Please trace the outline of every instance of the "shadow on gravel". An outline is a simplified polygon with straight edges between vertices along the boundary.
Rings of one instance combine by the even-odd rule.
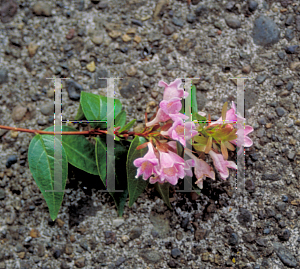
[[[85,193],[84,197],[79,200],[77,206],[73,205],[69,206],[69,228],[71,228],[78,225],[84,220],[85,216],[95,216],[97,212],[102,209],[101,206],[97,207],[93,206],[92,193],[92,189],[99,190],[103,190],[104,186],[98,176],[87,173],[77,168],[70,164],[68,169],[69,178],[68,182],[65,189],[70,189],[74,191],[80,189]],[[113,204],[113,199],[111,201]]]

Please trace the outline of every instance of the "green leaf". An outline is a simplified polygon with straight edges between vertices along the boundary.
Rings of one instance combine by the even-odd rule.
[[[126,121],[126,112],[123,110],[116,116],[115,121],[115,125],[116,127],[120,126],[123,127],[125,125]]]
[[[196,193],[201,196],[201,189],[198,188],[194,186],[192,186],[193,190],[195,190]]]
[[[208,137],[200,136],[194,136],[194,141],[195,141],[201,145],[206,145],[207,143]]]
[[[74,166],[86,172],[94,175],[98,175],[97,165],[95,159],[95,150],[94,145],[87,140],[84,135],[62,135],[62,144],[65,150],[67,155],[68,161],[70,163]],[[62,131],[79,131],[72,127],[63,125],[62,127]],[[45,131],[49,131],[54,132],[54,125],[45,129]]]
[[[222,109],[222,120],[225,121],[226,119],[226,114],[227,110],[228,102],[225,102]]]
[[[80,103],[85,116],[89,121],[97,120],[100,121],[106,121],[107,119],[107,98],[106,96],[98,95],[82,91],[81,94]],[[114,113],[114,115],[118,115],[121,111],[122,107],[120,100],[116,99],[114,99],[114,110],[111,110],[110,113]],[[92,122],[90,123],[93,128],[97,128],[100,126],[98,122]],[[109,99],[111,99],[110,96]]]
[[[196,89],[195,85],[192,85],[191,92],[191,96],[192,100],[191,98],[192,110],[192,120],[197,120],[196,116],[194,115],[196,114],[200,115],[198,113],[197,98],[196,93]]]
[[[85,120],[86,119],[82,109],[81,104],[79,104],[79,109],[78,107],[77,116],[76,114],[75,119],[76,121],[81,120]]]
[[[127,147],[122,144],[127,142],[121,141],[119,142],[115,142],[114,154],[115,160],[115,167],[118,167],[118,169],[115,169],[115,186],[116,190],[123,190],[123,192],[109,192],[113,198],[115,202],[117,208],[118,214],[120,217],[122,216],[128,195],[127,183],[126,176],[124,179],[124,174],[126,175],[126,164],[124,161],[126,157],[127,153]],[[106,178],[107,180],[106,171],[106,166],[111,164],[107,164],[106,154],[107,150],[106,137],[101,136],[94,138],[96,140],[95,151],[96,161],[99,173],[100,178],[106,188]]]
[[[170,203],[169,196],[169,184],[170,183],[166,182],[162,184],[157,182],[155,184],[156,191],[157,190],[161,196],[163,200],[170,209],[172,209],[172,207]]]
[[[135,119],[131,121],[127,124],[121,128],[120,127],[119,133],[120,133],[125,130],[130,130],[130,129],[135,123],[136,119]]]
[[[176,140],[176,144],[177,154],[182,158],[184,158],[184,148],[180,142]]]
[[[131,144],[128,152],[126,165],[127,171],[127,179],[129,195],[129,206],[130,208],[144,190],[148,186],[148,181],[144,180],[142,177],[142,175],[137,178],[135,178],[135,177],[137,173],[137,168],[138,167],[134,166],[133,161],[138,158],[143,157],[147,152],[147,148],[139,149],[141,150],[136,150],[137,146],[138,146],[148,141],[145,138],[137,136],[136,135]]]
[[[64,192],[44,192],[47,190],[54,190],[54,136],[48,135],[43,135],[37,134],[31,141],[29,146],[28,153],[28,159],[29,167],[34,179],[42,194],[49,208],[50,216],[53,221],[56,219],[58,213],[64,196]],[[68,171],[68,166],[67,155],[65,150],[63,146],[61,147],[62,155],[62,190],[65,189]],[[56,163],[57,166],[57,160]]]
[[[183,102],[185,102],[183,98],[181,101],[182,107],[180,111],[178,112],[184,114],[185,109],[184,106],[185,103]]]

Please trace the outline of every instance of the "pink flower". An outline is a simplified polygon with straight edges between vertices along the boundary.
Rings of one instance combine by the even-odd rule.
[[[188,122],[184,123],[180,115],[170,115],[170,116],[174,122],[172,126],[170,127],[168,131],[161,131],[162,136],[163,135],[167,135],[171,138],[175,140],[178,140],[185,148],[186,144],[186,140],[188,140],[192,137],[198,134],[198,131],[195,130],[196,127],[194,122]],[[183,117],[187,117],[183,115],[182,113]],[[185,129],[186,127],[186,131],[185,133]]]
[[[157,182],[161,183],[168,182],[173,185],[177,184],[179,178],[183,178],[185,175],[184,166],[185,164],[184,159],[172,151],[168,150],[170,151],[166,152],[159,151],[159,169],[156,176],[150,178],[149,182],[153,184]],[[176,148],[176,143],[175,141],[171,141],[167,143],[174,149]]]
[[[215,153],[212,149],[211,151],[210,149],[209,154],[213,160],[214,165],[215,167],[220,173],[221,178],[225,180],[229,175],[229,173],[228,168],[232,168],[237,170],[237,166],[233,161],[229,161],[225,160],[224,159],[222,154],[219,154]]]
[[[188,159],[190,160],[185,160],[184,171],[186,176],[187,175],[191,177],[193,176],[193,174],[191,168],[195,166],[195,161],[192,159]],[[168,144],[170,146],[177,152],[177,150],[176,141],[169,141]]]
[[[186,98],[189,94],[183,90],[185,89],[179,88],[178,88],[181,83],[181,79],[177,79],[171,83],[170,84],[170,85],[163,81],[159,81],[158,86],[163,87],[165,87],[163,98],[163,101],[160,102],[160,108],[159,108],[155,118],[151,121],[146,124],[146,128],[154,125],[160,122],[165,122],[170,119],[169,113],[170,114],[176,114],[180,111],[182,106],[180,102],[181,98]]]
[[[245,118],[242,117],[236,114],[236,108],[234,103],[232,100],[232,108],[227,111],[226,114],[226,122],[224,123],[239,123],[245,121]],[[215,125],[218,124],[223,124],[223,121],[221,116],[217,121],[212,122],[209,126]]]
[[[149,127],[154,125],[160,122],[165,122],[170,119],[170,116],[164,112],[163,111],[161,108],[159,108],[155,117],[153,120],[147,123],[146,122],[146,127]]]
[[[169,115],[170,114],[178,114],[182,107],[181,100],[181,99],[177,97],[175,97],[168,100],[164,100],[160,102],[160,109],[164,110],[162,111]]]
[[[237,126],[238,127],[237,136],[238,136],[236,140],[232,140],[228,142],[230,142],[235,145],[236,145],[240,148],[237,154],[240,155],[242,152],[242,146],[247,147],[251,147],[253,143],[253,142],[247,135],[253,131],[253,129],[251,126],[247,125],[244,127],[242,124],[238,123]]]
[[[193,175],[193,173],[191,169],[191,168],[195,166],[195,161],[192,159],[188,159],[190,160],[186,160],[185,163],[184,169],[185,171],[185,175],[189,176],[190,177],[194,176]]]
[[[143,175],[143,179],[146,180],[153,174],[158,174],[158,167],[159,161],[154,152],[153,146],[149,141],[148,143],[148,147],[149,149],[147,153],[144,157],[134,160],[133,164],[137,167],[138,167],[137,172],[136,178],[138,178],[142,173]]]
[[[211,167],[203,160],[198,158],[194,155],[192,153],[190,150],[186,150],[185,153],[193,159],[195,164],[194,167],[194,173],[197,179],[198,180],[194,183],[198,185],[198,186],[201,190],[203,187],[203,180],[207,177],[211,177],[209,178],[215,179],[215,174],[212,167]]]
[[[167,100],[167,101],[175,97],[184,98],[185,98],[188,96],[188,92],[185,92],[184,89],[178,87],[182,83],[181,79],[176,79],[176,80],[170,83],[169,85],[165,82],[161,80],[160,82],[159,80],[158,86],[163,87],[165,87],[163,98],[163,100]]]
[[[232,140],[228,142],[232,142],[231,143],[240,147],[244,145],[244,147],[251,147],[253,143],[251,139],[247,136],[249,133],[253,131],[253,129],[251,126],[247,125],[246,124],[245,129],[242,124],[245,120],[246,119],[236,114],[236,108],[234,103],[232,100],[232,108],[226,112],[226,121],[229,121],[229,123],[237,123],[233,126],[238,129],[236,134],[238,135],[237,140]],[[210,126],[218,124],[223,124],[222,117],[221,117],[216,121],[211,123]],[[237,154],[240,155],[242,152],[242,148],[240,148]]]

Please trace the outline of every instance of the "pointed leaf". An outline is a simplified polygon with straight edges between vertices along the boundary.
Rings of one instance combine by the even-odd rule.
[[[227,148],[228,149],[232,151],[235,151],[235,147],[229,142],[228,141],[224,141],[224,144]]]
[[[193,144],[193,146],[197,151],[204,152],[206,147],[206,145]]]
[[[169,184],[170,183],[166,182],[162,184],[157,182],[155,184],[156,191],[157,190],[161,196],[163,200],[170,209],[172,209],[172,207],[170,203],[169,196]]]
[[[129,206],[130,208],[144,190],[148,186],[148,181],[144,180],[142,177],[142,175],[137,178],[135,178],[135,177],[137,173],[137,168],[133,163],[135,159],[143,157],[147,152],[147,148],[139,149],[141,150],[136,150],[137,146],[138,146],[146,142],[146,139],[142,137],[136,136],[132,142],[131,144],[128,152],[126,165],[127,169],[127,178],[129,197]]]
[[[134,124],[136,120],[137,119],[134,119],[120,129],[119,132],[120,133],[123,131],[127,130],[131,130],[130,129]]]
[[[208,154],[208,153],[211,149],[212,145],[212,137],[209,137],[207,141],[207,144],[205,148],[205,153]]]
[[[176,140],[176,145],[177,153],[182,159],[184,155],[184,148],[180,142]]]
[[[227,110],[228,102],[225,102],[222,109],[222,120],[225,121],[226,119],[226,114]]]
[[[200,136],[194,136],[194,140],[198,143],[202,145],[206,145],[208,140],[208,137]]]
[[[123,127],[125,125],[126,121],[126,112],[123,110],[116,116],[115,121],[115,126],[120,127],[118,126]]]
[[[228,152],[226,147],[223,141],[221,141],[221,151],[224,158],[226,161],[228,158]]]
[[[76,122],[78,120],[85,120],[86,119],[82,109],[81,104],[79,104],[79,107],[76,115],[75,118]]]
[[[98,95],[82,91],[81,94],[80,103],[85,116],[89,121],[97,120],[98,121],[106,121],[107,119],[107,98],[106,96]],[[121,102],[117,99],[114,99],[114,110],[111,110],[110,113],[114,113],[114,118],[121,112],[122,106]],[[100,126],[98,122],[92,122],[90,123],[93,128],[96,128]],[[109,99],[111,99],[110,96]]]
[[[98,175],[97,165],[95,159],[95,150],[94,145],[87,140],[84,135],[62,135],[62,144],[65,150],[67,155],[68,161],[70,163],[74,166],[89,173],[94,175]],[[79,131],[72,127],[63,125],[62,127],[62,131]],[[54,125],[45,129],[45,131],[49,131],[54,132]]]
[[[191,97],[192,113],[192,120],[197,120],[197,119],[195,115],[196,114],[198,113],[197,99],[196,92],[196,88],[194,84],[191,89]]]
[[[45,192],[50,190],[54,190],[54,165],[58,165],[56,160],[54,160],[54,136],[48,135],[43,135],[37,134],[31,141],[29,146],[28,153],[28,159],[29,167],[34,179],[42,194],[49,208],[50,216],[53,221],[56,219],[58,213],[64,196],[64,192]],[[62,183],[61,181],[63,191],[65,189],[68,171],[68,166],[67,155],[65,151],[63,146],[61,147],[62,155]]]

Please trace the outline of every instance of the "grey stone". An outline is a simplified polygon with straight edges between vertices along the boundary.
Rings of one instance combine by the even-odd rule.
[[[294,23],[294,19],[295,19],[293,14],[289,14],[287,17],[285,24],[288,26],[292,25]]]
[[[277,210],[282,211],[280,212],[285,212],[287,208],[287,204],[283,202],[278,202],[276,205]]]
[[[294,83],[290,81],[289,81],[286,87],[287,90],[290,91],[293,89]]]
[[[286,229],[282,230],[278,235],[278,238],[282,241],[288,241],[290,237],[291,233],[288,229]]]
[[[259,128],[256,132],[256,136],[259,138],[261,138],[265,136],[265,129],[263,128]]]
[[[167,55],[163,55],[161,59],[160,60],[160,64],[163,66],[167,66],[165,65],[169,64],[170,61]]]
[[[231,233],[229,237],[228,244],[233,246],[237,245],[239,240],[238,235],[235,233]]]
[[[116,262],[115,265],[118,267],[123,264],[126,260],[127,259],[123,257],[119,257]]]
[[[4,189],[0,189],[0,200],[4,200],[6,196],[5,191]]]
[[[200,17],[201,16],[205,15],[206,16],[208,12],[208,8],[204,5],[201,5],[197,7],[195,11],[195,15]]]
[[[249,11],[253,12],[254,11],[257,9],[258,5],[259,4],[255,1],[251,0],[248,2],[248,5]]]
[[[169,35],[173,34],[175,30],[174,27],[171,26],[167,24],[164,24],[163,30],[163,34],[168,35]]]
[[[285,47],[285,50],[287,54],[296,54],[298,50],[299,46],[300,45],[291,45],[293,46],[289,46]]]
[[[148,250],[146,251],[145,251],[140,254],[146,261],[146,262],[151,263],[157,263],[161,261],[162,259],[162,258],[161,254],[155,251],[150,250],[150,251]]]
[[[289,152],[287,156],[290,161],[293,161],[295,157],[296,153],[294,152]]]
[[[95,87],[98,88],[107,88],[107,80],[105,79],[100,79],[103,78],[108,78],[109,76],[108,71],[105,69],[100,69],[96,71],[95,75],[94,79],[95,77]]]
[[[142,228],[137,226],[138,227],[134,227],[130,232],[129,236],[131,240],[133,240],[140,237],[142,233]]]
[[[281,117],[286,113],[285,109],[281,107],[278,107],[275,109],[278,116]]]
[[[189,13],[186,18],[187,22],[190,23],[194,23],[196,20],[196,18],[193,14]]]
[[[150,216],[150,220],[154,227],[154,229],[158,232],[158,236],[161,238],[166,238],[170,231],[170,223],[168,219],[162,214],[151,213]]]
[[[177,248],[175,248],[171,250],[171,255],[173,258],[177,258],[181,256],[181,251]]]
[[[177,26],[182,27],[183,27],[184,23],[182,20],[175,17],[172,18],[172,23]]]
[[[272,45],[278,42],[280,38],[280,31],[278,27],[275,22],[271,19],[262,15],[261,16],[257,18],[254,22],[253,32],[252,34],[253,40],[256,45],[266,46],[268,45]]]
[[[0,68],[0,84],[2,84],[8,82],[8,72],[7,70],[2,68],[1,70]]]
[[[6,167],[9,168],[14,164],[17,163],[18,159],[18,155],[9,155],[6,162]]]
[[[233,29],[236,29],[241,27],[241,22],[237,16],[233,15],[226,15],[225,17],[225,21],[228,26]]]
[[[296,29],[299,33],[300,31],[300,15],[297,15],[296,18]]]
[[[268,75],[262,74],[260,76],[259,74],[256,78],[257,83],[260,84],[261,84],[266,80],[267,76]]]
[[[245,226],[247,226],[251,224],[252,222],[252,216],[251,212],[244,208],[240,208],[239,211],[240,214],[237,217],[238,222],[242,225]]]
[[[258,120],[258,123],[264,125],[267,123],[266,120],[267,119],[263,116],[264,117],[260,117]]]
[[[278,257],[279,257],[283,264],[287,266],[292,268],[296,268],[298,265],[297,261],[293,255],[289,250],[289,249],[282,245],[282,244],[275,242],[273,245],[275,251]]]
[[[78,83],[73,80],[67,80],[67,89],[69,97],[72,100],[77,101],[79,100],[81,95],[81,91],[83,90],[83,87]]]
[[[52,102],[48,103],[47,103],[43,105],[40,109],[40,110],[43,115],[47,115],[54,114],[54,103]]]
[[[140,86],[139,80],[136,78],[126,78],[122,80],[120,84],[121,84],[121,86],[120,93],[123,98],[127,98],[128,99],[133,97],[136,96],[139,90]]]

